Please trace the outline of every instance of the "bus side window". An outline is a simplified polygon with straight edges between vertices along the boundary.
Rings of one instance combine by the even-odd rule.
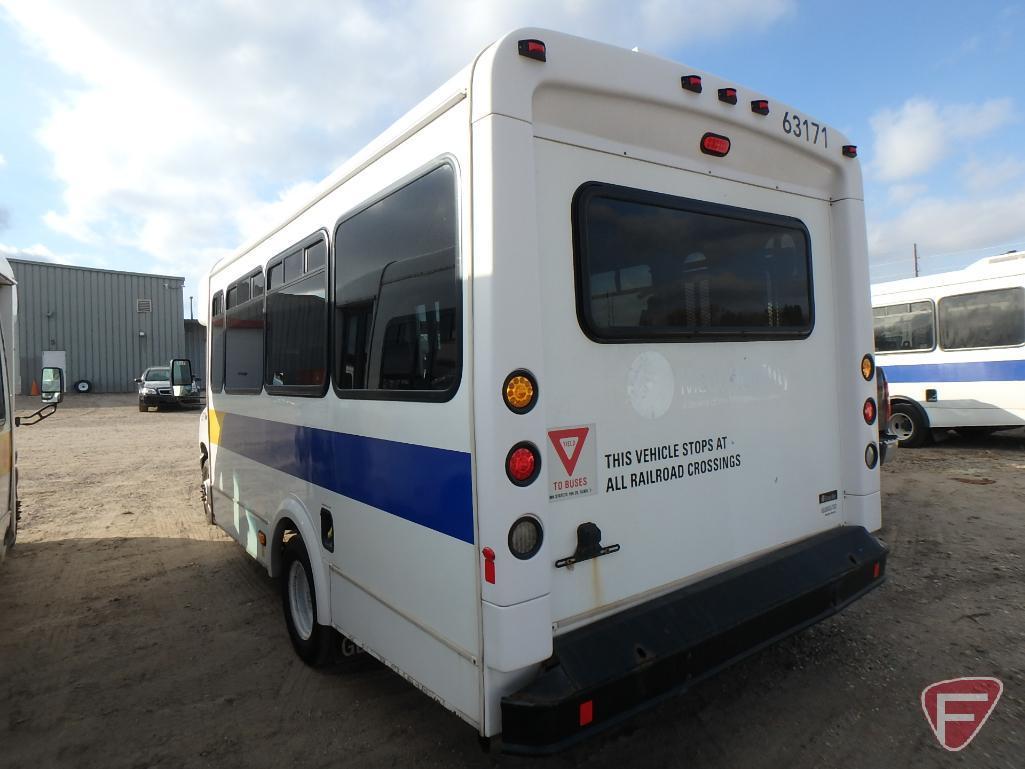
[[[458,270],[456,199],[454,169],[445,163],[337,224],[335,239],[335,343],[334,382],[340,393],[347,391],[380,391],[380,397],[439,400],[458,386],[460,375],[460,319],[461,287]]]

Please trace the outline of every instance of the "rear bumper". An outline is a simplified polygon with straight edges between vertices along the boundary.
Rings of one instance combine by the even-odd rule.
[[[502,699],[503,749],[513,753],[536,754],[552,753],[620,721],[763,648],[837,612],[884,581],[887,548],[861,527],[839,527],[798,542],[731,570],[556,638],[552,660],[527,687]]]

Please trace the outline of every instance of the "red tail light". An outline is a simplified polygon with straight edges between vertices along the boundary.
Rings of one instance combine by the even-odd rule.
[[[519,486],[527,486],[535,480],[540,470],[541,460],[538,450],[534,445],[528,442],[522,442],[515,445],[507,455],[506,464],[507,475],[511,482]]]
[[[727,155],[731,147],[730,138],[712,133],[705,133],[701,140],[700,148],[703,153],[719,157],[723,157]]]
[[[864,403],[863,408],[863,416],[866,423],[870,425],[874,423],[877,415],[877,407],[875,402],[872,398],[868,398]]]

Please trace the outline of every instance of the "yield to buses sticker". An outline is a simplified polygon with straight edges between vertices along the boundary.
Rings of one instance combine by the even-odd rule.
[[[547,459],[550,501],[591,494],[595,493],[597,482],[597,467],[595,425],[585,425],[555,428],[548,431],[548,442]]]

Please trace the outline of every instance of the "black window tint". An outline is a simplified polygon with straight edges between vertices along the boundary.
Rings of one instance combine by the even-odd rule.
[[[225,390],[230,393],[247,392],[257,392],[261,389],[263,376],[263,358],[264,322],[262,301],[256,300],[242,303],[234,307],[229,307],[226,316],[225,357]]]
[[[251,294],[253,298],[255,298],[263,295],[264,291],[264,277],[262,271],[252,277],[252,289]]]
[[[232,305],[240,304],[249,300],[250,298],[250,283],[249,278],[240,282],[237,287],[237,292],[236,301],[232,302]]]
[[[327,380],[327,364],[328,348],[327,335],[326,270],[322,269],[267,295],[267,352],[265,382],[270,393],[277,388],[294,388],[306,394],[322,394]]]
[[[211,387],[214,392],[220,392],[223,385],[224,359],[224,343],[225,321],[222,306],[223,294],[218,291],[213,300],[211,314],[211,344],[210,379]]]
[[[299,250],[285,257],[284,262],[284,269],[283,282],[289,282],[296,279],[303,274],[303,251]]]
[[[229,289],[227,295],[227,308],[230,309],[238,304],[238,286],[234,286]]]
[[[325,266],[327,261],[327,244],[323,241],[319,241],[313,245],[306,248],[306,271],[311,272]]]
[[[271,266],[268,273],[268,291],[279,287],[283,282],[284,265],[280,262]]]
[[[806,336],[812,329],[810,249],[806,230],[797,219],[608,185],[588,184],[576,193],[573,216],[577,263],[577,309],[586,332],[600,341],[687,338],[792,338]]]
[[[339,224],[336,231],[335,383],[342,390],[413,391],[415,398],[442,399],[457,388],[460,376],[460,311],[461,295],[457,263],[457,222],[454,172],[451,166],[442,165]]]
[[[928,301],[915,302],[883,306],[873,308],[875,344],[875,351],[886,352],[906,350],[932,350],[935,345],[935,321],[932,302]]]
[[[1025,343],[1025,289],[1019,287],[945,297],[939,300],[940,345],[945,349],[960,349],[984,347],[1012,346]]]

